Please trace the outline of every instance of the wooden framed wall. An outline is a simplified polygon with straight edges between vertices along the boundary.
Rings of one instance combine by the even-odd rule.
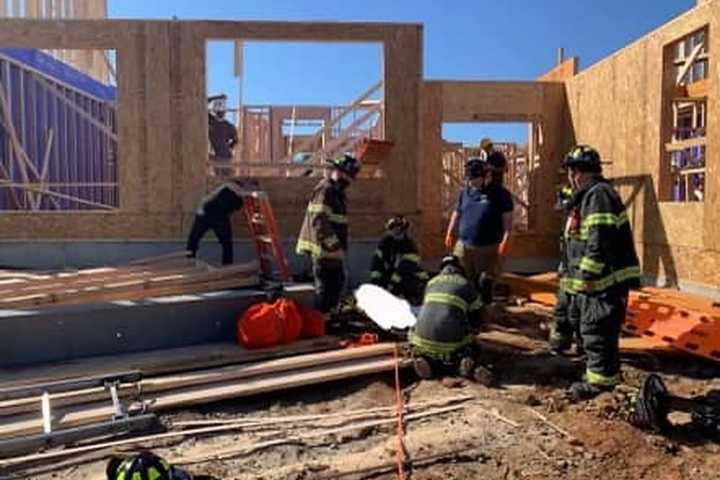
[[[438,207],[437,196],[438,182],[442,182],[442,124],[446,122],[525,122],[541,125],[544,133],[542,142],[537,153],[540,161],[533,173],[530,203],[535,212],[531,212],[531,233],[514,235],[511,256],[523,258],[554,258],[557,252],[557,215],[551,212],[554,195],[554,177],[557,173],[557,164],[551,161],[560,157],[566,148],[567,135],[562,131],[567,124],[563,83],[554,82],[427,81],[423,84],[420,123],[422,147],[420,160],[419,199],[422,212],[422,235],[421,242],[426,256],[438,256],[444,254],[443,240],[446,227],[442,212]],[[541,211],[552,213],[550,215],[540,214]]]
[[[627,203],[639,254],[642,260],[644,273],[649,277],[665,279],[671,284],[698,284],[715,288],[720,284],[720,210],[717,206],[720,198],[720,75],[718,66],[720,47],[720,0],[708,0],[567,81],[567,96],[576,142],[594,145],[610,164],[606,169],[607,176],[614,179]],[[708,98],[708,123],[706,157],[705,198],[703,203],[675,203],[658,201],[667,196],[660,181],[666,167],[663,153],[667,127],[664,110],[670,108],[668,92],[663,90],[663,63],[668,52],[666,47],[686,35],[705,26],[708,26],[711,55],[707,88]]]
[[[1,19],[0,24],[0,45],[19,48],[92,49],[113,49],[117,51],[120,210],[113,213],[14,213],[0,215],[0,239],[111,239],[142,239],[175,240],[186,236],[197,203],[206,191],[207,115],[205,68],[206,41],[221,39],[308,41],[377,42],[384,45],[385,125],[386,137],[394,143],[384,161],[385,179],[359,181],[350,191],[351,226],[354,237],[373,236],[380,232],[386,216],[397,213],[417,216],[417,177],[419,102],[422,71],[422,26],[413,24],[191,21],[59,20]],[[260,179],[260,186],[269,191],[283,235],[296,235],[309,193],[316,180],[311,179]]]

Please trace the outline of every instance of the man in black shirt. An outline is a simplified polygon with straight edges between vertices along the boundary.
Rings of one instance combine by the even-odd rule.
[[[244,206],[242,197],[245,192],[242,188],[240,181],[231,181],[222,185],[203,198],[197,210],[188,240],[186,249],[190,252],[190,257],[195,258],[200,240],[208,230],[213,230],[222,248],[222,265],[233,264],[233,243],[231,221],[231,215]]]
[[[213,112],[208,114],[209,138],[213,153],[210,160],[214,162],[220,162],[231,163],[233,155],[233,149],[238,142],[237,130],[234,125],[225,119],[224,95],[209,98],[213,103]],[[216,175],[221,176],[230,174],[232,168],[224,167],[219,167],[216,165],[214,169]]]

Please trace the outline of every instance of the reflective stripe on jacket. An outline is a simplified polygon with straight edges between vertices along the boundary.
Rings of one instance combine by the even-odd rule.
[[[445,360],[450,356],[467,346],[472,340],[473,326],[479,323],[480,314],[482,303],[477,293],[471,284],[454,267],[446,267],[440,274],[430,280],[427,286],[423,303],[417,322],[409,337],[409,342],[417,353]]]
[[[347,249],[348,234],[346,197],[341,188],[331,180],[323,179],[314,189],[310,200],[308,204],[296,247],[296,253],[310,255],[315,259],[326,258],[341,258]]]
[[[560,287],[565,291],[571,293],[600,293],[616,285],[623,285],[631,288],[639,286],[641,272],[635,249],[628,216],[620,197],[610,184],[604,179],[597,179],[584,192],[580,192],[579,199],[568,220],[564,237],[564,253],[567,264],[560,280]]]

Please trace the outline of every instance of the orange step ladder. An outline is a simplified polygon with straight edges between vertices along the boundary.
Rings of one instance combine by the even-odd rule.
[[[281,245],[278,239],[277,226],[267,193],[262,191],[254,191],[243,195],[243,209],[256,249],[260,263],[260,267],[264,277],[268,279],[273,278],[273,260],[276,266],[280,281],[288,282],[292,280],[291,274]]]

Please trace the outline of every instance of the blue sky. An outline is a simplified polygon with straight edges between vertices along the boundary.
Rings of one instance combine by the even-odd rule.
[[[206,19],[422,22],[424,26],[424,75],[426,79],[483,80],[532,80],[554,65],[557,47],[563,47],[567,55],[579,56],[581,69],[594,63],[693,6],[696,0],[370,0],[350,1],[328,0],[117,0],[109,0],[109,15],[115,18]],[[249,43],[244,48],[245,61],[242,91],[244,104],[346,104],[379,79],[381,74],[380,46],[370,44],[317,44]],[[239,81],[232,76],[232,47],[229,43],[211,42],[208,48],[209,80],[208,89],[212,92],[224,91],[230,95],[232,104],[237,102]],[[527,135],[525,127],[520,125],[448,125],[443,129],[447,140],[474,142],[481,136],[524,141]]]

